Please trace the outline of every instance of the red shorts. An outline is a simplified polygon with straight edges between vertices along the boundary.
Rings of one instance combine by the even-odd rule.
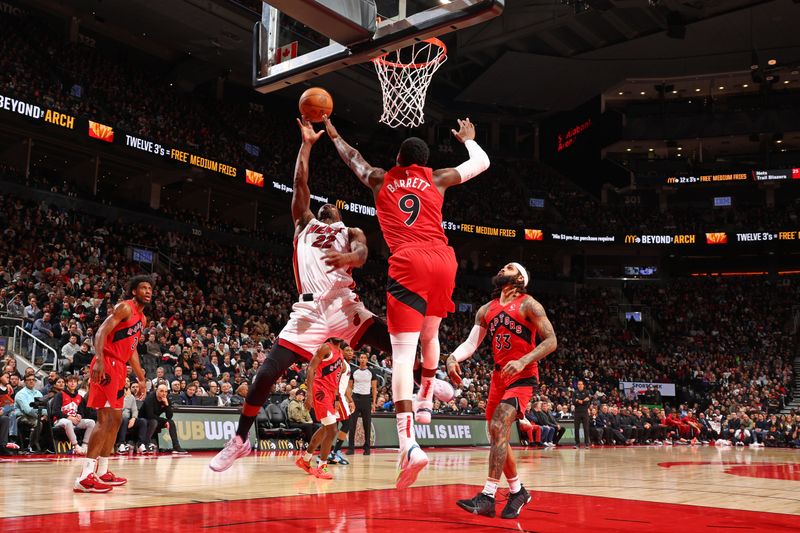
[[[451,297],[455,287],[457,263],[453,247],[440,245],[432,246],[420,246],[408,245],[389,257],[387,299],[387,320],[389,333],[414,332],[421,331],[424,316],[445,317],[456,309]]]
[[[336,422],[340,415],[335,404],[337,399],[338,391],[334,390],[330,390],[323,387],[314,387],[314,393],[313,406],[316,417],[323,425],[329,425]]]
[[[486,420],[491,421],[495,410],[499,404],[505,400],[515,400],[517,409],[517,415],[520,419],[524,417],[525,410],[533,395],[538,381],[535,377],[522,378],[506,386],[499,375],[499,371],[492,374],[489,393],[486,405]]]
[[[116,409],[123,408],[125,387],[127,375],[126,365],[118,360],[106,357],[104,359],[105,374],[99,384],[92,382],[90,385],[87,406],[93,408],[97,409],[109,407]],[[91,365],[92,370],[94,367],[94,359]]]

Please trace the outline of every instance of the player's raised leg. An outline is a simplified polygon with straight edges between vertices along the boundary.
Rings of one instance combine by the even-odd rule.
[[[420,338],[422,357],[422,362],[420,382],[420,387],[417,395],[415,409],[415,422],[423,424],[429,424],[431,420],[433,403],[435,375],[438,368],[440,353],[439,328],[442,318],[437,316],[425,316],[423,323]]]
[[[259,368],[252,385],[249,391],[240,415],[236,435],[232,437],[222,450],[210,461],[209,468],[214,471],[221,472],[231,467],[236,460],[249,454],[251,450],[249,433],[260,410],[266,401],[274,385],[290,366],[303,360],[299,355],[276,342],[263,363]]]

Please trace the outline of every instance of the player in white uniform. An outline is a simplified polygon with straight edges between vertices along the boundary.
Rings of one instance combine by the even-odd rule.
[[[276,381],[295,363],[310,361],[321,345],[331,337],[343,339],[356,349],[365,344],[386,352],[391,352],[391,343],[386,323],[368,311],[353,290],[355,285],[350,272],[366,263],[368,254],[366,238],[360,229],[345,227],[339,211],[334,205],[326,204],[320,207],[316,216],[310,211],[309,162],[311,148],[325,131],[314,132],[313,127],[305,120],[298,120],[302,141],[296,164],[291,211],[295,226],[293,266],[299,295],[298,300],[293,306],[289,321],[278,336],[278,340],[259,369],[247,397],[240,416],[237,433],[211,461],[208,467],[219,472],[228,469],[236,459],[250,453],[249,431]]]

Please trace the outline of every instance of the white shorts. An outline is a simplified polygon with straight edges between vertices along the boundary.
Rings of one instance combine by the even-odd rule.
[[[336,420],[340,422],[347,420],[351,416],[352,412],[348,403],[345,395],[340,393],[338,399],[337,407]]]
[[[279,334],[279,344],[310,360],[322,344],[331,337],[342,338],[352,345],[356,343],[371,324],[374,316],[364,305],[353,292],[347,289],[338,296],[328,299],[316,301],[300,301],[293,305],[289,321]]]

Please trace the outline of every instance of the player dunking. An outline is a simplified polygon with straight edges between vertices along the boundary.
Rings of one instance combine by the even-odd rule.
[[[297,459],[296,466],[320,479],[333,479],[327,467],[329,455],[337,432],[337,421],[346,421],[351,411],[352,399],[345,396],[347,389],[349,366],[344,354],[347,344],[340,339],[332,339],[320,347],[309,365],[306,381],[308,392],[304,404],[308,410],[313,406],[316,416],[322,425],[314,434],[303,456]],[[320,448],[320,461],[316,468],[311,466],[312,454]]]
[[[312,359],[322,344],[332,337],[344,339],[356,347],[366,344],[383,351],[391,351],[387,325],[368,311],[352,290],[355,286],[351,273],[352,268],[360,267],[366,262],[368,253],[365,234],[358,228],[349,228],[343,224],[339,210],[331,204],[322,205],[315,217],[310,210],[310,190],[308,186],[309,159],[312,146],[325,131],[314,132],[312,125],[304,120],[298,120],[302,141],[296,164],[292,205],[292,215],[295,222],[294,253],[294,267],[299,299],[293,306],[289,321],[278,335],[278,340],[259,369],[247,397],[240,416],[237,433],[211,461],[208,467],[217,472],[227,470],[236,459],[250,453],[251,447],[248,434],[260,409],[266,400],[274,384],[293,364]]]
[[[510,490],[508,501],[501,515],[502,518],[516,518],[523,506],[530,501],[530,495],[521,484],[518,477],[513,452],[509,444],[510,429],[515,420],[522,417],[538,383],[538,362],[557,348],[556,335],[542,305],[525,293],[529,278],[526,270],[519,263],[508,263],[493,279],[495,299],[481,307],[477,313],[475,323],[467,339],[447,358],[447,369],[454,386],[460,386],[461,380],[459,363],[471,357],[483,340],[488,330],[494,363],[486,412],[490,435],[489,474],[483,490],[472,499],[460,500],[456,503],[468,512],[491,517],[495,517],[495,495],[501,475],[505,474]],[[536,345],[537,333],[541,342]]]
[[[451,133],[468,148],[470,159],[457,167],[436,170],[426,167],[430,150],[425,142],[413,137],[403,141],[396,159],[397,165],[388,171],[369,165],[358,151],[344,141],[328,118],[323,116],[327,131],[341,157],[362,183],[372,190],[381,229],[392,254],[389,260],[387,299],[387,317],[393,356],[392,391],[396,409],[397,429],[400,446],[399,471],[396,486],[401,489],[410,486],[428,462],[427,456],[417,445],[413,429],[414,418],[419,423],[430,423],[433,392],[433,382],[440,355],[438,333],[440,320],[455,309],[452,299],[457,265],[454,250],[449,246],[442,227],[442,208],[445,191],[451,186],[466,182],[488,168],[490,159],[474,140],[475,130],[469,119],[458,121],[460,129]],[[412,419],[413,370],[417,346],[421,340],[423,365],[416,413]]]
[[[82,473],[76,480],[72,489],[76,492],[110,492],[114,486],[124,485],[128,480],[116,476],[108,470],[108,459],[112,453],[121,421],[125,385],[127,376],[126,366],[129,362],[136,375],[141,392],[145,392],[145,374],[140,364],[137,349],[138,341],[145,323],[144,308],[152,300],[152,280],[146,276],[135,276],[129,280],[127,294],[133,298],[118,303],[112,314],[106,318],[98,330],[95,339],[96,355],[91,364],[91,384],[87,406],[97,409],[98,421],[91,435]]]

